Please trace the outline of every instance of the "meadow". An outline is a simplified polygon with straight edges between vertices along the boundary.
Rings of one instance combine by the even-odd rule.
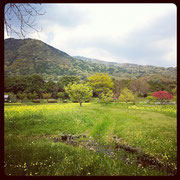
[[[4,118],[5,123],[4,132],[4,148],[5,152],[4,159],[4,170],[6,175],[11,176],[104,176],[145,176],[174,175],[177,168],[177,128],[176,105],[156,105],[138,104],[134,105],[130,103],[113,103],[105,104],[94,102],[89,103],[84,103],[81,108],[78,103],[37,104],[9,103],[5,103]],[[138,148],[147,156],[155,159],[162,163],[164,168],[158,168],[157,164],[137,162],[138,153],[129,152],[133,148]],[[61,137],[65,134],[72,136],[84,135],[85,137],[76,138],[75,144],[68,143],[67,141],[62,141]],[[130,147],[128,152],[127,148],[119,148],[117,151],[117,144],[122,147]],[[97,145],[89,146],[90,143]]]

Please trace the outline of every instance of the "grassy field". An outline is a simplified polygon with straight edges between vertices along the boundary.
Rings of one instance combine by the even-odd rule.
[[[176,171],[176,155],[177,151],[176,146],[177,142],[176,132],[177,130],[176,105],[153,105],[139,104],[135,105],[119,103],[103,104],[95,103],[84,103],[82,107],[75,103],[57,104],[5,104],[5,138],[5,175],[49,176],[71,176],[75,175],[92,176],[122,175],[126,176],[141,175],[174,175],[165,168],[159,169],[155,166],[139,163],[136,162],[137,154],[128,152],[127,150],[121,149],[117,151],[115,145],[117,142],[125,147],[128,146],[135,148],[140,148],[142,152],[157,159],[164,165]],[[74,135],[85,134],[86,138],[78,138],[76,146],[60,141],[55,141],[55,139],[60,138],[63,133]],[[92,149],[86,147],[89,142],[98,144],[101,150]],[[113,156],[110,156],[107,152],[107,147],[112,149]]]

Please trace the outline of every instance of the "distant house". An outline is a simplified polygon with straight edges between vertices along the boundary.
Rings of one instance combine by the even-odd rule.
[[[9,95],[4,95],[4,102],[9,102]]]

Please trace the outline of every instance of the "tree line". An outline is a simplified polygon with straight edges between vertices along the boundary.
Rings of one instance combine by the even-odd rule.
[[[152,100],[152,93],[159,91],[165,91],[171,94],[176,95],[176,82],[167,80],[149,80],[145,78],[140,78],[132,80],[129,79],[119,80],[112,78],[107,74],[101,73],[96,73],[91,76],[84,80],[83,80],[76,76],[64,76],[60,78],[57,82],[50,80],[48,81],[44,80],[42,76],[37,74],[22,76],[18,76],[14,77],[6,76],[4,89],[5,93],[10,95],[12,99],[18,99],[22,101],[25,99],[35,100],[33,99],[47,99],[47,101],[50,99],[61,99],[62,101],[69,98],[73,101],[81,102],[80,104],[85,101],[89,101],[93,97],[97,97],[103,102],[108,102],[118,100],[126,102],[131,101],[135,101],[136,97],[148,97],[149,100]]]

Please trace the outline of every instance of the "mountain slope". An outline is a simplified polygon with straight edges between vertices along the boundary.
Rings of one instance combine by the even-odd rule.
[[[176,79],[176,68],[167,68],[151,66],[143,66],[134,64],[120,63],[107,62],[95,59],[86,58],[81,56],[77,56],[73,57],[64,52],[57,49],[41,41],[33,39],[18,39],[10,38],[4,40],[5,46],[5,75],[13,75],[11,76],[31,74],[35,73],[43,75],[45,79],[51,78],[54,79],[58,79],[58,77],[66,75],[71,75],[80,76],[81,78],[85,78],[96,72],[107,73],[113,77],[120,79],[132,78],[136,78],[144,76],[150,76],[155,74],[169,77],[167,78]]]

